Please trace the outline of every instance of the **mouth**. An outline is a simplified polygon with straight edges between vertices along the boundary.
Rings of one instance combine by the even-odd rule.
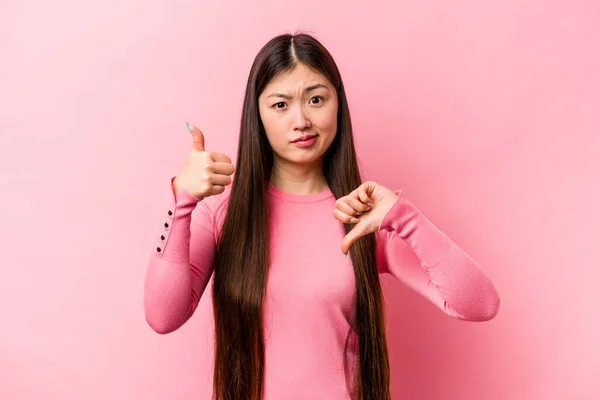
[[[317,136],[318,135],[304,135],[294,140],[292,143],[294,143],[302,141],[306,141],[311,139]]]

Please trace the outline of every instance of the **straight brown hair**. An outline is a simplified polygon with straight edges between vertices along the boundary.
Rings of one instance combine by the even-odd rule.
[[[262,306],[266,288],[269,238],[268,231],[269,218],[266,200],[266,193],[273,165],[273,150],[267,140],[258,107],[258,97],[270,81],[280,74],[291,70],[301,63],[326,77],[336,89],[338,101],[337,132],[334,140],[325,154],[323,170],[327,183],[336,199],[346,195],[358,187],[362,182],[356,156],[348,104],[340,73],[333,58],[326,48],[313,36],[303,33],[279,35],[270,40],[257,54],[250,71],[243,104],[235,178],[232,183],[221,234],[218,240],[213,283],[213,300],[216,337],[213,400],[261,400],[263,386],[264,356]],[[383,300],[376,262],[376,247],[375,234],[371,233],[362,237],[352,245],[350,253],[356,280],[356,300],[346,344],[352,333],[358,342],[357,365],[347,366],[346,351],[344,356],[347,385],[352,398],[358,400],[389,400],[389,364],[385,331]],[[353,225],[344,224],[347,233]],[[355,373],[349,374],[350,366]]]

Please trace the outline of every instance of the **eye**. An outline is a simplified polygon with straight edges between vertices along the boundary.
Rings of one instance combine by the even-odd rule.
[[[322,103],[323,99],[323,97],[319,96],[315,96],[313,97],[312,97],[310,101],[311,101],[311,105],[312,104],[317,104]],[[320,101],[316,103],[314,102],[312,102],[315,99],[319,99]]]
[[[285,102],[277,102],[279,103],[275,103],[272,107],[281,109],[281,108],[285,107]]]

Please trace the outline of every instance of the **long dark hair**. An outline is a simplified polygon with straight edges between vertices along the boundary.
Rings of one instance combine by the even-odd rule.
[[[213,398],[217,400],[261,400],[263,384],[264,352],[262,315],[262,303],[266,287],[269,239],[266,194],[273,165],[273,151],[266,137],[258,107],[258,97],[270,81],[279,74],[290,70],[300,63],[318,72],[327,78],[336,89],[338,100],[337,135],[325,154],[323,170],[327,183],[336,199],[348,194],[362,183],[355,151],[349,110],[341,76],[332,56],[318,40],[308,34],[299,33],[280,35],[272,39],[259,51],[252,65],[247,84],[242,112],[235,178],[232,184],[216,255],[213,288],[213,300],[216,336]],[[356,280],[356,304],[348,337],[353,333],[358,341],[357,365],[353,366],[354,380],[347,384],[352,397],[357,400],[389,400],[389,364],[385,332],[383,300],[376,262],[376,245],[374,233],[369,233],[354,243],[350,252]],[[346,233],[353,227],[349,224],[345,224]],[[347,380],[349,367],[345,361]]]

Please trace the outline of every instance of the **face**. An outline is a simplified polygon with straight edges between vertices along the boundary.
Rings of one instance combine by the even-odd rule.
[[[292,71],[279,75],[269,83],[259,97],[259,106],[260,116],[269,142],[274,151],[274,163],[312,164],[317,166],[335,137],[337,129],[337,121],[338,101],[335,89],[324,76],[299,63]],[[316,136],[312,140],[292,143],[297,139],[305,135]]]

